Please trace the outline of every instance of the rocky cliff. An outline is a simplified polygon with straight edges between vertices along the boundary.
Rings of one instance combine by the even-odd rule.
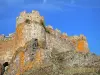
[[[65,33],[61,33],[59,29],[54,30],[52,26],[48,25],[49,26],[45,26],[44,22],[44,18],[41,16],[40,15],[38,11],[32,11],[32,13],[27,13],[24,11],[25,12],[21,12],[19,17],[17,17],[16,22],[16,32],[9,35],[8,37],[3,35],[0,35],[0,61],[2,65],[0,66],[1,68],[0,71],[5,71],[4,75],[92,75],[90,74],[99,75],[100,73],[100,57],[93,54],[89,51],[88,44],[85,36],[84,35],[76,36],[69,36]],[[4,65],[9,66],[7,67],[2,67]]]

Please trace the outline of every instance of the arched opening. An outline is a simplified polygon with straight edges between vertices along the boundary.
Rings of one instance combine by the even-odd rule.
[[[6,62],[2,65],[5,67],[7,67],[9,65],[8,62]]]
[[[9,65],[8,62],[4,62],[6,63],[3,63],[3,71],[2,69],[3,73],[3,75],[8,66]]]
[[[5,71],[7,66],[9,65],[8,62],[4,62],[6,63],[0,64],[0,75],[3,75]]]

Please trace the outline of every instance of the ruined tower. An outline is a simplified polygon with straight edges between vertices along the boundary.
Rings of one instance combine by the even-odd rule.
[[[46,34],[45,33],[45,29],[43,24],[44,20],[45,19],[41,16],[40,15],[38,11],[32,11],[32,13],[27,13],[24,11],[25,12],[21,12],[19,17],[17,17],[16,28],[16,40],[17,38],[16,43],[20,46],[24,46],[24,45],[26,42],[31,40],[32,38],[37,39],[40,44],[45,45],[45,38]]]

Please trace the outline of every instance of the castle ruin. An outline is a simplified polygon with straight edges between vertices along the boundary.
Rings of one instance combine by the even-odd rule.
[[[55,31],[51,25],[45,26],[44,23],[44,17],[40,15],[38,11],[33,11],[30,13],[26,13],[26,11],[22,11],[24,12],[21,12],[19,17],[17,17],[16,22],[16,29],[15,33],[9,34],[9,36],[6,36],[2,34],[1,36],[0,34],[0,62],[2,63],[6,62],[10,62],[14,55],[15,52],[16,54],[17,49],[21,47],[25,47],[26,46],[25,44],[32,39],[33,39],[38,42],[38,44],[34,44],[34,49],[37,46],[39,46],[40,49],[42,49],[43,57],[42,59],[48,58],[47,56],[51,51],[52,53],[52,50],[56,49],[59,53],[73,50],[77,52],[86,53],[90,52],[89,51],[88,44],[85,36],[84,35],[76,36],[69,36],[65,33],[61,33],[60,30],[56,29]]]

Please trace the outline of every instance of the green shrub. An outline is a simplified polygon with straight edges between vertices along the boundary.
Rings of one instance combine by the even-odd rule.
[[[41,24],[44,28],[47,33],[49,33],[51,32],[47,29],[46,29],[45,25],[46,27],[45,23],[46,22],[41,20],[40,22]]]
[[[45,22],[42,20],[40,20],[40,23],[46,30],[45,26]]]
[[[46,32],[50,34],[50,31],[47,29],[46,28]]]

